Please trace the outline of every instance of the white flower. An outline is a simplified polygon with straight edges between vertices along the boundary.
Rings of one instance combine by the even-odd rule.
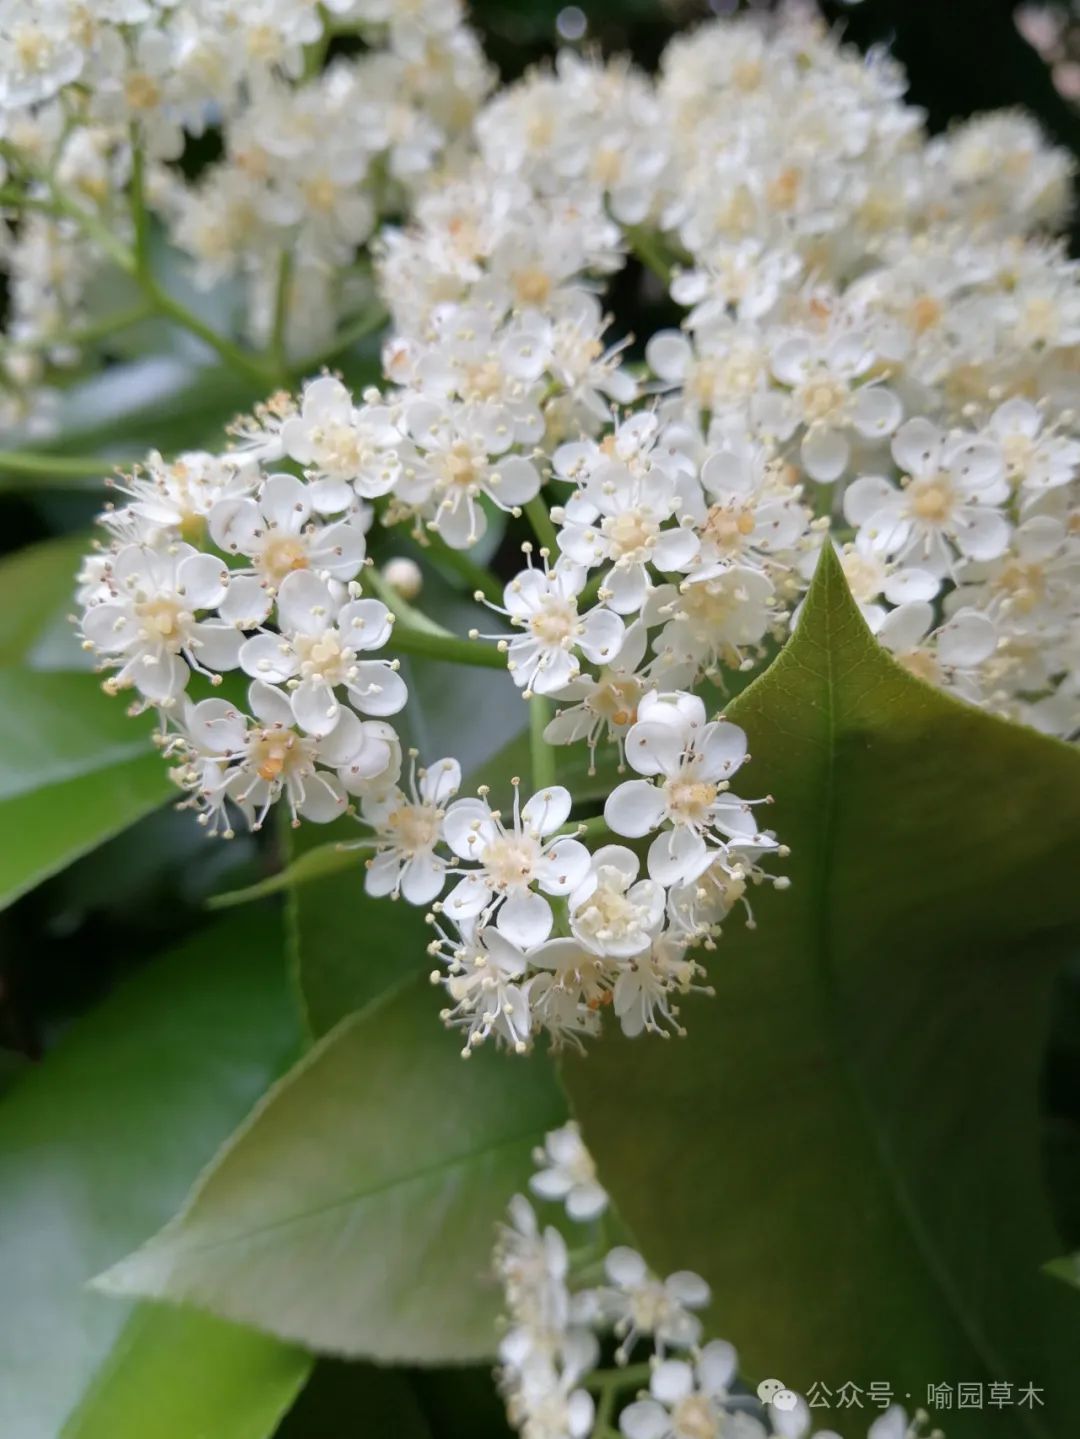
[[[639,674],[648,641],[646,626],[640,620],[627,627],[617,658],[612,664],[602,666],[596,676],[584,671],[557,692],[556,699],[577,701],[558,711],[545,729],[544,740],[551,744],[569,744],[584,739],[590,751],[591,765],[595,767],[595,751],[602,735],[617,743],[621,759],[623,738],[637,717],[637,707],[648,686],[643,676]]]
[[[202,672],[228,670],[238,665],[243,636],[229,623],[212,619],[196,619],[197,612],[212,610],[226,598],[229,576],[222,561],[179,542],[161,550],[139,545],[125,545],[109,561],[100,582],[108,588],[110,598],[87,609],[82,627],[87,645],[111,665],[121,666],[108,685],[114,689],[133,684],[150,702],[167,707],[184,692],[191,668]]]
[[[551,933],[553,918],[548,901],[530,887],[535,884],[548,895],[568,895],[581,883],[589,867],[589,852],[573,837],[554,837],[569,817],[572,800],[568,791],[558,785],[539,791],[522,806],[515,781],[512,826],[508,830],[499,811],[492,811],[485,797],[456,800],[448,809],[444,822],[445,839],[456,856],[479,867],[466,872],[442,904],[443,912],[459,926],[494,913],[498,931],[513,943],[525,947],[542,943]]]
[[[209,513],[209,531],[215,543],[225,552],[249,558],[261,586],[275,588],[293,571],[310,569],[324,578],[352,580],[364,564],[366,545],[363,527],[353,518],[329,525],[312,522],[313,488],[286,473],[267,476],[258,496],[219,500]],[[260,598],[257,587],[248,585],[231,590],[225,615],[249,626],[261,622],[269,612],[272,596],[266,593]]]
[[[445,954],[448,972],[444,977],[436,971],[432,977],[442,983],[454,1005],[440,1015],[446,1024],[464,1029],[466,1036],[464,1057],[494,1033],[518,1053],[526,1053],[529,1047],[532,1023],[526,981],[530,963],[524,951],[493,926],[481,926],[471,936],[456,944],[433,942],[429,952]]]
[[[730,778],[747,758],[745,733],[725,720],[707,723],[703,701],[683,692],[664,694],[654,692],[642,699],[638,720],[627,735],[626,754],[630,767],[649,778],[625,782],[614,790],[605,804],[605,820],[615,833],[638,839],[668,824],[650,845],[648,864],[650,876],[664,885],[686,882],[697,877],[720,852],[737,850],[741,842],[764,848],[776,843],[759,831],[748,803],[729,793]]]
[[[1044,428],[1044,416],[1036,406],[1017,396],[997,407],[987,425],[987,432],[1000,445],[1010,481],[1033,496],[1069,484],[1080,468],[1080,443],[1056,433],[1049,427]]]
[[[639,611],[652,584],[650,566],[664,573],[685,572],[694,561],[699,542],[692,529],[683,526],[663,527],[676,513],[680,502],[675,476],[655,466],[641,475],[613,462],[593,470],[585,489],[570,499],[562,512],[560,551],[576,564],[591,568],[605,563],[613,566],[603,579],[605,602],[622,615]]]
[[[402,894],[410,904],[427,905],[443,891],[446,861],[435,853],[441,834],[446,805],[460,787],[461,773],[458,761],[446,757],[418,773],[413,762],[409,795],[396,787],[388,792],[368,794],[361,803],[361,818],[374,828],[378,854],[368,863],[365,876],[365,890],[373,896]]]
[[[389,726],[377,721],[362,721],[346,709],[332,733],[320,738],[297,733],[289,702],[279,690],[256,681],[249,686],[248,701],[253,720],[224,700],[215,698],[187,706],[180,729],[185,741],[190,774],[184,780],[212,829],[222,822],[226,799],[239,807],[252,829],[260,828],[271,805],[284,796],[295,823],[301,818],[325,824],[345,811],[348,792],[359,782],[374,780],[398,767],[398,740]]]
[[[937,575],[951,574],[956,550],[970,559],[990,560],[1006,551],[1011,527],[998,506],[1010,495],[1001,450],[994,444],[977,436],[958,434],[949,436],[925,419],[913,419],[902,425],[893,442],[893,456],[906,473],[906,481],[899,489],[883,478],[868,476],[855,480],[844,496],[844,514],[872,546],[901,561],[921,566]]]
[[[534,1193],[546,1199],[564,1201],[568,1217],[583,1223],[596,1218],[608,1207],[608,1196],[596,1179],[595,1165],[583,1142],[577,1123],[571,1122],[546,1135],[543,1147],[534,1151],[534,1162],[542,1166],[530,1179],[529,1184]]]
[[[693,1365],[683,1360],[670,1359],[662,1361],[653,1370],[649,1384],[650,1397],[634,1401],[621,1412],[619,1426],[626,1439],[721,1439],[728,1430],[724,1405],[736,1369],[737,1357],[732,1345],[716,1340],[705,1345]],[[765,1429],[758,1426],[758,1431],[764,1437]],[[744,1431],[745,1439],[749,1439],[749,1431]]]
[[[247,674],[271,684],[289,684],[291,708],[298,724],[311,734],[326,735],[337,725],[343,708],[334,691],[344,686],[353,705],[362,713],[382,717],[397,713],[406,703],[407,691],[395,668],[388,661],[360,661],[357,653],[379,649],[389,640],[392,619],[386,607],[377,600],[359,599],[343,604],[327,583],[306,570],[287,574],[277,594],[277,616],[281,634],[259,634],[243,642],[239,661]]]
[[[600,665],[609,664],[617,657],[624,635],[624,622],[605,606],[596,606],[580,616],[577,604],[585,583],[585,571],[579,566],[561,562],[553,568],[527,568],[504,588],[504,612],[524,632],[511,638],[507,646],[508,666],[515,683],[528,693],[551,694],[562,689],[580,674],[580,663],[573,651],[578,650],[591,662]]]
[[[618,958],[628,958],[650,947],[663,922],[665,900],[663,887],[652,880],[638,878],[640,866],[637,856],[625,846],[608,845],[600,848],[591,857],[589,872],[569,897],[569,918],[572,933],[583,946],[596,954]]]
[[[258,471],[252,459],[243,455],[218,457],[205,452],[184,452],[168,463],[154,450],[130,477],[112,482],[111,487],[128,496],[130,501],[120,510],[109,508],[102,518],[104,523],[117,532],[145,542],[156,542],[167,531],[172,538],[188,540],[201,536],[206,519],[215,504],[227,498],[238,498],[249,494],[259,480]]]
[[[792,406],[805,427],[800,454],[808,475],[820,482],[835,482],[847,468],[852,450],[847,430],[871,441],[886,438],[897,429],[904,411],[895,393],[883,384],[865,382],[876,358],[864,335],[842,332],[822,340],[808,333],[796,333],[783,338],[773,350],[772,367],[776,378],[791,388]]]
[[[506,454],[515,437],[496,406],[440,404],[418,398],[405,408],[405,425],[413,445],[401,448],[403,470],[394,492],[404,504],[416,507],[452,548],[467,548],[483,537],[487,523],[481,502],[483,496],[499,507],[513,512],[540,493],[540,477],[534,465],[525,457]]]
[[[601,1291],[601,1307],[614,1324],[615,1333],[621,1339],[620,1354],[627,1356],[641,1337],[652,1338],[661,1357],[666,1346],[688,1348],[696,1344],[701,1332],[701,1321],[692,1311],[707,1306],[711,1297],[709,1286],[701,1277],[689,1271],[678,1271],[662,1281],[651,1273],[640,1254],[624,1245],[609,1251],[604,1262],[605,1274],[611,1287]]]
[[[281,428],[281,440],[287,454],[304,466],[311,483],[312,502],[321,512],[332,514],[348,509],[355,494],[366,499],[385,495],[393,488],[401,470],[396,448],[403,436],[391,421],[389,409],[381,404],[366,404],[357,409],[347,388],[336,378],[324,376],[305,385],[300,413],[287,419]]]

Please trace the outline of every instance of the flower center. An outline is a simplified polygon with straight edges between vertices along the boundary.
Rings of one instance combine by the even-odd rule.
[[[433,847],[439,837],[440,825],[440,815],[437,809],[428,805],[404,804],[390,813],[385,824],[398,850],[410,854],[415,854]]]
[[[478,464],[475,454],[464,440],[456,440],[444,458],[443,469],[446,484],[466,490],[475,488],[478,482]]]
[[[708,1398],[700,1394],[691,1394],[680,1400],[672,1411],[673,1430],[678,1439],[716,1439],[720,1432],[716,1414]]]
[[[919,519],[934,525],[944,524],[951,515],[956,501],[949,480],[945,475],[938,475],[933,478],[914,480],[908,490],[908,503],[912,514]]]
[[[152,109],[158,105],[161,96],[159,87],[151,77],[143,73],[135,72],[126,79],[124,90],[127,101],[133,111],[144,111]]]
[[[637,715],[637,707],[643,688],[642,683],[633,678],[613,678],[602,673],[598,686],[585,702],[588,709],[618,726],[627,726],[635,722]]]
[[[552,599],[545,604],[544,608],[530,618],[529,627],[532,634],[546,646],[565,649],[571,647],[579,629],[579,622],[576,607],[571,601]]]
[[[553,287],[551,277],[539,265],[533,265],[514,273],[512,283],[517,300],[524,305],[542,306],[549,298]]]
[[[940,667],[935,657],[926,651],[920,650],[912,650],[894,657],[902,667],[917,678],[921,679],[933,685],[940,684],[942,676]]]
[[[605,518],[602,523],[602,532],[612,546],[616,559],[646,559],[652,547],[659,527],[656,521],[645,510],[635,509]]]
[[[880,591],[884,577],[882,565],[871,557],[852,550],[843,555],[841,561],[842,568],[852,594],[857,601],[868,602],[874,599]]]
[[[179,602],[168,598],[158,598],[135,604],[135,612],[141,624],[142,632],[147,639],[154,641],[164,641],[173,649],[179,649],[183,640],[182,636],[184,612]]]
[[[834,414],[846,401],[848,393],[846,386],[825,372],[820,372],[804,382],[797,390],[796,397],[807,423],[824,420]]]
[[[296,767],[303,757],[303,749],[294,730],[275,727],[258,732],[250,741],[248,747],[248,760],[262,779],[268,782],[273,782]]]
[[[994,586],[1008,595],[1009,608],[1015,612],[1030,613],[1046,595],[1046,573],[1042,566],[1036,563],[1025,564],[1015,561],[1006,565],[994,580]]]
[[[259,568],[266,578],[276,585],[290,572],[308,568],[309,560],[306,544],[299,536],[277,536],[269,539],[264,546],[259,557]]]
[[[341,637],[336,630],[329,630],[318,636],[298,635],[293,642],[299,658],[302,678],[319,678],[332,686],[342,683],[346,680],[355,656],[353,651],[343,646]]]
[[[489,882],[494,889],[501,891],[521,886],[528,883],[539,855],[537,843],[531,836],[514,834],[502,836],[488,844],[481,853],[480,861],[487,874]]]
[[[936,326],[942,318],[943,310],[939,301],[930,295],[922,295],[910,306],[909,317],[910,326],[920,336]]]
[[[730,551],[740,549],[745,538],[752,534],[755,527],[754,513],[748,508],[715,504],[708,511],[704,527],[704,536],[720,549]]]
[[[697,826],[707,822],[718,792],[715,784],[678,776],[666,781],[664,787],[669,815],[674,821]]]

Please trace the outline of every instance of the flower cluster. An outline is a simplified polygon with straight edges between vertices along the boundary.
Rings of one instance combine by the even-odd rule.
[[[83,123],[59,125],[34,174],[82,237],[86,186],[63,158],[79,142],[104,165],[96,191],[107,209],[129,160],[207,280],[238,271],[277,284],[273,310],[321,324],[308,285],[353,286],[353,254],[367,239],[393,327],[382,349],[385,384],[358,393],[323,371],[239,421],[229,451],[150,457],[103,519],[110,538],[82,574],[83,635],[113,678],[157,710],[178,781],[212,832],[230,833],[237,810],[256,828],[276,800],[316,823],[353,812],[366,828],[368,891],[430,908],[446,1017],[472,1046],[491,1036],[524,1051],[540,1032],[578,1044],[610,1006],[627,1033],[679,1031],[679,997],[708,985],[699,957],[732,911],[786,850],[732,785],[747,757],[746,736],[721,715],[728,676],[760,666],[790,633],[823,544],[833,544],[868,625],[904,666],[968,701],[1068,738],[1080,725],[1079,286],[1075,265],[1047,234],[1066,212],[1070,167],[1020,115],[989,116],[929,140],[887,55],[856,56],[805,14],[710,23],[669,46],[657,78],[569,53],[482,104],[486,70],[449,0],[413,6],[276,4],[278,52],[232,45],[215,91],[224,113],[224,158],[192,184],[168,172],[170,126],[193,127],[214,65],[174,59],[181,31],[229,4],[111,6],[75,64],[58,0],[3,42],[33,60],[34,85],[9,87],[10,130],[44,131],[79,98]],[[462,767],[452,755],[418,768],[391,722],[408,700],[396,655],[439,652],[503,665],[536,716],[532,792],[459,794]],[[402,600],[368,556],[395,530],[463,577],[496,616],[490,633],[453,636]],[[630,260],[683,314],[636,350],[603,310],[604,283]],[[599,816],[558,778],[563,747],[579,747],[592,769],[613,756],[621,774]],[[130,153],[90,142],[152,58],[168,95],[123,118]],[[329,14],[390,48],[318,66]],[[228,23],[250,40],[263,7],[246,6]],[[211,693],[230,669],[248,676],[248,692]]]
[[[616,1420],[623,1439],[720,1439],[724,1435],[763,1439],[770,1434],[789,1439],[837,1439],[832,1431],[814,1430],[807,1401],[776,1380],[764,1380],[753,1393],[738,1381],[738,1355],[731,1344],[716,1338],[703,1343],[704,1324],[698,1312],[710,1304],[710,1288],[700,1276],[685,1270],[661,1278],[652,1273],[639,1253],[623,1245],[606,1248],[602,1220],[608,1203],[576,1126],[572,1123],[548,1135],[530,1186],[543,1200],[564,1200],[568,1219],[589,1226],[584,1241],[576,1237],[572,1252],[558,1226],[542,1225],[527,1198],[515,1195],[496,1247],[495,1266],[503,1290],[506,1316],[497,1372],[511,1424],[526,1439],[582,1439]],[[870,1423],[866,1439],[943,1439],[920,1411],[911,1419],[895,1404]],[[601,1367],[605,1340],[615,1340],[614,1368]],[[602,1272],[600,1284],[587,1287],[576,1277],[586,1270]],[[598,1420],[596,1395],[605,1407]]]

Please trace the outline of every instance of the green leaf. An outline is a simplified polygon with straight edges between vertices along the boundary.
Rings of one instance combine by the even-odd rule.
[[[362,864],[334,874],[325,873],[293,888],[289,906],[293,959],[310,1031],[315,1038],[326,1034],[338,1021],[433,967],[426,950],[432,936],[421,911],[401,901],[370,897],[364,892]],[[366,832],[353,821],[344,818],[329,826],[305,826],[290,837],[295,857],[291,868],[298,867],[326,848],[325,835],[334,835],[333,843],[354,841]],[[430,1018],[438,1028],[437,1003]]]
[[[515,1061],[488,1048],[463,1061],[459,1043],[438,1024],[438,999],[423,976],[340,1023],[281,1081],[219,1156],[179,1216],[142,1248],[101,1276],[100,1286],[113,1293],[186,1301],[323,1351],[390,1362],[455,1362],[488,1357],[494,1348],[500,1295],[488,1269],[495,1228],[510,1197],[528,1178],[532,1148],[565,1114],[550,1068],[539,1056]]]
[[[148,718],[136,723],[127,716],[123,702],[103,695],[93,676],[70,673],[42,673],[11,667],[0,670],[0,831],[19,840],[0,849],[0,908],[148,813],[173,793],[165,767],[149,740],[152,725]]]
[[[0,565],[0,667],[24,663],[33,668],[82,670],[88,668],[90,661],[80,648],[74,629],[65,616],[71,611],[76,572],[90,544],[85,535],[63,536],[27,547],[4,558]],[[46,664],[37,656],[47,648]]]
[[[682,1016],[690,1036],[674,1043],[611,1037],[565,1065],[565,1081],[604,1180],[654,1266],[698,1269],[714,1287],[710,1327],[739,1345],[750,1374],[778,1374],[793,1388],[879,1380],[923,1403],[928,1383],[994,1379],[1046,1388],[1046,1410],[966,1411],[944,1418],[951,1439],[1080,1433],[1080,1391],[1075,1383],[1080,1302],[1039,1270],[1064,1247],[1051,1219],[1039,1154],[1038,1084],[1054,969],[1080,926],[1080,755],[1062,745],[964,706],[910,677],[877,646],[858,615],[830,546],[826,547],[798,630],[771,669],[729,708],[748,733],[754,760],[739,792],[776,795],[769,821],[791,848],[791,890],[756,897],[757,932],[733,923],[708,966],[716,997],[687,999]],[[818,1422],[846,1432],[865,1432],[866,1415],[820,1412]]]
[[[364,861],[370,857],[371,847],[358,847],[354,836],[351,841],[347,840],[321,844],[301,854],[284,868],[261,880],[241,888],[214,895],[206,902],[209,909],[225,909],[249,903],[318,879],[351,871],[361,880]]]
[[[1044,1267],[1047,1274],[1075,1287],[1080,1289],[1080,1252],[1072,1254],[1049,1261]]]
[[[135,1308],[118,1338],[115,1348],[96,1383],[62,1429],[60,1439],[191,1439],[202,1434],[217,1439],[262,1439],[274,1433],[307,1378],[312,1359],[302,1351],[280,1343],[259,1332],[227,1323],[196,1311],[146,1303]]]
[[[137,1310],[92,1292],[86,1284],[94,1274],[151,1233],[174,1211],[191,1180],[297,1046],[296,1027],[273,914],[251,912],[216,923],[138,974],[75,1028],[42,1065],[22,1075],[0,1101],[0,1264],[6,1300],[0,1311],[0,1433],[17,1439],[147,1439],[190,1439],[201,1432],[222,1439],[261,1439],[304,1376],[306,1360],[265,1337],[152,1307]],[[199,1411],[199,1390],[221,1402],[200,1428],[183,1424]]]

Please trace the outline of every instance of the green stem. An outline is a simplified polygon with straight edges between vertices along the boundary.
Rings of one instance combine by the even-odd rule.
[[[433,634],[426,630],[418,630],[399,622],[395,624],[389,647],[405,654],[422,656],[445,662],[500,669],[505,668],[506,662],[504,654],[494,647],[479,640],[465,639],[455,635]]]
[[[286,333],[292,278],[292,255],[290,250],[282,250],[279,263],[272,330],[269,349],[270,359],[285,384],[289,382],[286,347]]]
[[[541,547],[547,549],[552,563],[557,559],[559,553],[558,538],[547,507],[541,495],[537,495],[523,507]]]
[[[92,457],[60,456],[41,453],[18,451],[0,451],[0,473],[26,475],[57,476],[72,478],[89,478],[106,476],[116,472],[118,461]]]
[[[648,1384],[653,1371],[652,1364],[648,1361],[623,1367],[597,1371],[584,1377],[580,1382],[582,1387],[590,1391],[602,1394],[610,1390],[616,1392],[630,1388],[637,1388]]]
[[[210,327],[151,278],[144,287],[158,311],[201,340],[232,368],[262,388],[274,389],[278,377],[260,360]]]
[[[136,125],[131,125],[131,143],[132,163],[130,197],[130,205],[134,230],[134,274],[144,290],[151,278],[150,249],[150,232],[149,215],[145,202],[145,164],[143,151]]]
[[[571,822],[564,826],[560,832],[583,840],[610,839],[614,840],[616,837],[609,828],[602,814],[583,821]]]
[[[368,566],[363,575],[364,588],[370,588],[407,629],[425,633],[445,639],[454,637],[451,633],[408,602],[389,584],[376,566]]]
[[[90,345],[115,333],[132,327],[151,317],[155,313],[154,308],[148,301],[143,301],[123,311],[120,311],[72,331],[64,336],[64,343],[77,347]]]
[[[544,740],[544,731],[552,716],[552,704],[548,698],[535,695],[529,700],[530,750],[532,785],[535,792],[553,785],[556,779],[555,749]]]
[[[327,347],[305,358],[296,370],[298,374],[307,375],[327,365],[356,343],[382,328],[388,319],[387,311],[378,302],[374,302],[351,323],[342,330]]]
[[[501,605],[503,601],[503,584],[488,570],[475,561],[465,552],[451,548],[438,534],[431,533],[429,539],[431,554],[436,563],[453,572],[465,581],[472,592],[478,591],[494,603]]]
[[[632,226],[626,228],[625,233],[627,240],[634,255],[667,286],[670,282],[674,266],[659,236],[654,232],[642,227]]]

